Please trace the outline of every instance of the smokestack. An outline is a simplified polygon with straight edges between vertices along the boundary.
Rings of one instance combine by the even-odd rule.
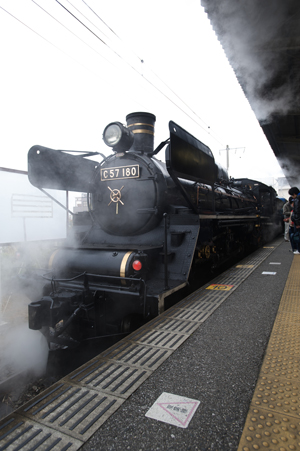
[[[155,115],[150,113],[136,112],[137,113],[132,113],[126,116],[127,127],[134,133],[134,142],[131,150],[135,151],[148,153],[152,153],[154,149],[154,126],[156,119]]]

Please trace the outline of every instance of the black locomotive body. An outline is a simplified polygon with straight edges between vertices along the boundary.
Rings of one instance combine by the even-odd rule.
[[[35,146],[30,149],[28,157],[28,172],[30,182],[37,187],[87,192],[88,211],[73,215],[73,227],[64,245],[51,256],[42,298],[29,304],[29,328],[42,329],[50,342],[66,345],[76,344],[85,340],[103,336],[126,333],[134,329],[139,322],[153,318],[164,310],[166,298],[188,284],[191,277],[198,277],[203,263],[216,266],[247,248],[255,247],[279,233],[283,224],[279,212],[281,207],[274,189],[256,181],[245,179],[229,180],[226,172],[217,166],[210,149],[172,121],[169,125],[170,138],[153,150],[155,116],[148,113],[134,113],[127,116],[127,127],[118,122],[107,125],[102,136],[114,152],[99,163],[88,158],[91,154],[73,155],[68,152]],[[155,155],[166,145],[166,164],[159,161]]]

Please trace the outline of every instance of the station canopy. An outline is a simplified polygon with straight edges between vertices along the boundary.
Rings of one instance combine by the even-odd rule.
[[[200,0],[203,6],[242,88],[288,181],[291,186],[300,186],[300,181],[300,11],[300,0]]]

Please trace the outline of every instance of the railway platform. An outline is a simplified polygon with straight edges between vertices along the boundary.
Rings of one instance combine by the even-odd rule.
[[[139,451],[194,450],[205,451],[300,450],[300,420],[299,390],[300,346],[299,340],[300,300],[300,257],[289,252],[290,245],[279,238],[249,256],[146,325],[70,374],[13,413],[0,421],[0,450],[62,450]]]

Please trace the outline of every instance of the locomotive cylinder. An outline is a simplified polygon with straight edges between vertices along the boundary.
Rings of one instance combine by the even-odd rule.
[[[128,277],[134,273],[132,266],[133,261],[138,257],[134,251],[119,251],[115,252],[102,250],[100,252],[96,250],[77,249],[62,249],[57,251],[51,256],[49,264],[50,269],[55,268],[55,272],[59,274],[63,273],[68,276],[73,275],[78,275],[84,272],[95,274],[99,274],[111,276],[124,277]]]

